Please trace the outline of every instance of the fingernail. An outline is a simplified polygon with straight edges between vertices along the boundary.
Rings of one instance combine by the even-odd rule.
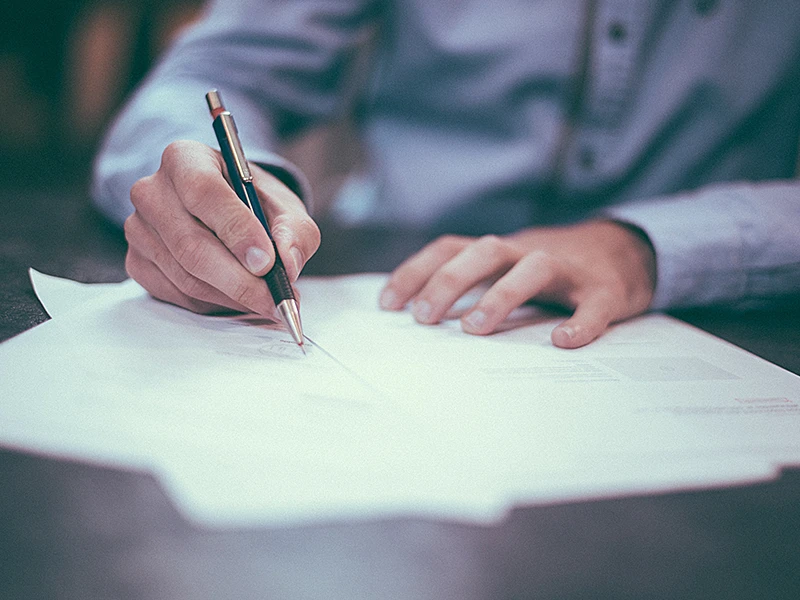
[[[245,259],[246,267],[254,274],[258,274],[269,264],[270,258],[266,252],[260,248],[256,247],[251,247],[246,250]]]
[[[424,323],[427,323],[430,319],[432,308],[429,302],[423,300],[421,301],[415,301],[412,307],[412,313],[417,321]]]
[[[577,334],[577,333],[573,327],[566,325],[561,325],[554,329],[551,337],[554,344],[560,347],[572,347]]]
[[[476,310],[464,317],[463,321],[467,329],[474,332],[480,332],[482,329],[486,321],[486,314],[480,310]]]
[[[290,277],[293,282],[298,278],[300,273],[303,266],[303,255],[300,250],[296,247],[292,247],[289,252],[293,265],[293,269],[292,273]]]
[[[389,310],[394,310],[396,307],[397,299],[397,295],[393,290],[389,288],[385,288],[381,293],[379,299],[379,305],[382,309]]]
[[[572,341],[576,336],[576,332],[574,328],[568,325],[563,325],[557,328]]]

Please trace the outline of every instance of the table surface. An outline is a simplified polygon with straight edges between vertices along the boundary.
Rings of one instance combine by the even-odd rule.
[[[151,474],[110,469],[0,449],[0,598],[151,599],[161,598],[380,599],[669,598],[800,599],[800,469],[788,470],[775,482],[707,491],[651,495],[516,508],[502,524],[490,527],[417,519],[390,519],[275,529],[203,530],[183,521]],[[27,268],[90,283],[123,280],[125,243],[120,231],[104,222],[90,207],[82,188],[5,190],[0,193],[0,341],[16,335],[48,319],[29,284]],[[682,311],[674,315],[800,374],[800,313],[799,309],[741,315],[709,310]],[[308,274],[386,270],[423,241],[396,232],[378,231],[342,234],[326,226],[322,251],[308,264]],[[378,238],[388,249],[382,257],[358,250]]]

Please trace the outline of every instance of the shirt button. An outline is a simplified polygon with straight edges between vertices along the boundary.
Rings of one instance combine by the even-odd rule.
[[[695,0],[694,4],[696,12],[701,15],[704,16],[711,14],[717,6],[717,0]]]
[[[624,24],[616,21],[610,24],[608,30],[608,36],[610,40],[616,43],[620,43],[624,41],[627,35],[627,30]]]

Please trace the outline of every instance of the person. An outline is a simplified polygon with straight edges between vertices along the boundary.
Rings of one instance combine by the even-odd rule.
[[[366,148],[368,177],[376,194],[363,203],[360,223],[392,225],[434,233],[434,240],[395,269],[381,295],[380,306],[391,311],[408,306],[419,323],[436,324],[459,297],[480,282],[490,286],[461,320],[464,332],[490,334],[514,308],[530,300],[562,305],[572,314],[552,331],[553,344],[569,349],[589,343],[614,323],[651,310],[707,305],[744,309],[796,302],[800,288],[800,184],[792,179],[800,137],[800,5],[792,0],[758,3],[706,0],[594,0],[563,2],[453,2],[449,0],[221,0],[210,3],[199,23],[175,44],[117,118],[98,153],[92,189],[96,204],[117,222],[125,221],[128,272],[155,297],[201,313],[229,309],[271,314],[273,307],[260,276],[270,268],[274,255],[265,233],[228,186],[210,126],[203,94],[219,87],[238,124],[277,245],[293,281],[320,245],[319,229],[307,210],[310,194],[302,172],[275,152],[279,141],[353,110]],[[374,39],[365,83],[353,93],[346,83],[365,39]]]

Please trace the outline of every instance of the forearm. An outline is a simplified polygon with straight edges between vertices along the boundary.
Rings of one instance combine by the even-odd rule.
[[[608,210],[607,216],[635,225],[646,233],[656,252],[657,270],[657,285],[651,308],[656,309],[711,305],[745,308],[775,304],[800,295],[800,181],[776,181],[759,183],[734,183],[711,186],[688,193],[630,204]]]
[[[293,166],[274,154],[279,138],[292,134],[311,123],[333,116],[344,104],[339,82],[348,67],[348,59],[359,42],[359,33],[371,17],[368,0],[337,2],[326,0],[277,4],[268,10],[260,0],[228,0],[212,3],[203,20],[178,41],[116,119],[103,143],[95,165],[92,192],[96,203],[115,221],[121,223],[132,209],[127,193],[134,182],[158,169],[161,153],[168,144],[179,139],[190,139],[215,147],[204,95],[211,88],[219,88],[235,115],[242,132],[242,141],[250,161],[267,166],[307,200],[309,196],[302,177]]]
[[[210,81],[162,78],[157,75],[140,89],[117,118],[107,135],[95,161],[91,193],[96,205],[114,222],[121,224],[133,210],[129,197],[130,188],[139,179],[155,172],[159,167],[162,152],[171,142],[182,139],[194,140],[216,148],[211,121],[205,101],[205,93],[213,86]],[[227,104],[236,108],[236,118],[242,132],[243,143],[250,161],[265,165],[270,165],[292,174],[302,197],[311,198],[305,179],[296,167],[271,151],[274,146],[274,136],[265,115],[260,114],[247,99],[236,92],[226,90],[224,94]]]

